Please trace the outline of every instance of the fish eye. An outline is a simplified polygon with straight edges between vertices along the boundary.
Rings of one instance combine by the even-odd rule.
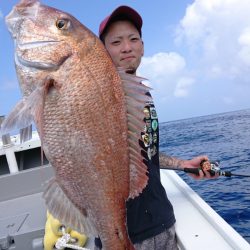
[[[69,21],[65,19],[60,19],[56,21],[56,27],[61,30],[66,29],[69,27]]]

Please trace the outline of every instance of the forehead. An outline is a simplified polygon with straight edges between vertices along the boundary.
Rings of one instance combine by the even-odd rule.
[[[138,35],[139,37],[139,33],[137,29],[133,23],[127,20],[118,20],[120,21],[115,21],[110,24],[106,32],[105,38],[106,37],[116,37],[130,35]]]

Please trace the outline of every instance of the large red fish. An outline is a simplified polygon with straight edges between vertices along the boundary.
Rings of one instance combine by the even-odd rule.
[[[127,74],[121,70],[115,68],[103,45],[96,36],[72,16],[59,10],[42,5],[39,1],[31,0],[23,0],[13,8],[6,20],[8,27],[16,43],[15,58],[16,68],[23,97],[2,125],[2,134],[16,127],[24,127],[35,121],[42,142],[42,146],[47,158],[55,170],[55,179],[51,181],[44,195],[49,211],[64,224],[84,233],[100,237],[103,244],[103,248],[109,250],[134,249],[129,239],[126,228],[126,210],[125,201],[138,195],[147,184],[147,168],[144,163],[139,145],[140,133],[144,125],[143,118],[143,108],[149,99],[145,94],[149,89],[140,83],[141,79]]]

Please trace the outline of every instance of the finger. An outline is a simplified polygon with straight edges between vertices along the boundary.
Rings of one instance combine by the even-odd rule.
[[[209,171],[205,170],[203,170],[204,176],[204,178],[213,178],[213,177],[210,173]]]
[[[199,176],[200,178],[204,178],[205,174],[203,170],[201,169],[199,169]]]
[[[200,163],[204,162],[209,161],[209,160],[208,156],[204,155],[202,157],[201,155]]]
[[[201,155],[196,158],[198,158],[202,160],[208,160],[208,156],[206,155]]]
[[[203,171],[205,175],[204,177],[209,179],[213,179],[219,177],[219,173],[215,173],[212,175],[209,171],[203,170]]]
[[[208,172],[209,176],[207,176],[207,178],[214,179],[219,177],[219,173],[214,173],[212,176],[210,172]]]

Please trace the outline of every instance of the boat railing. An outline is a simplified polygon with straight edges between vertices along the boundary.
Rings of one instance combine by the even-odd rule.
[[[21,129],[14,135],[13,136],[8,133],[1,136],[0,137],[0,167],[4,168],[8,167],[8,171],[11,175],[12,174],[16,173],[22,170],[23,155],[23,151],[34,148],[39,148],[41,144],[40,145],[40,140],[38,135],[36,131],[32,131],[32,125],[30,125],[26,127],[22,129]],[[0,116],[0,125],[1,125],[5,117],[4,116]],[[20,154],[21,156],[17,155]]]

